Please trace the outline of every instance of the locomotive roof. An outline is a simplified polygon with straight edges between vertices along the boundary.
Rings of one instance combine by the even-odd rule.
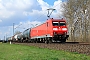
[[[59,21],[66,22],[66,20],[62,18],[63,19],[57,19],[49,18],[51,19],[47,19],[47,21],[35,27],[37,27],[41,25],[46,23],[47,22],[52,21],[50,22],[55,21]],[[34,26],[32,29],[35,28]]]
[[[51,19],[47,19],[47,21],[51,21],[49,20],[54,21],[66,21],[66,20],[62,18],[63,19],[57,19],[49,18]]]

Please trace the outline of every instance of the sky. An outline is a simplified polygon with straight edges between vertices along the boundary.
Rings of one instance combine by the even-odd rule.
[[[13,23],[14,25],[14,34],[15,32],[15,31],[19,31],[23,32],[24,30],[28,28],[35,27],[36,25],[40,25],[41,24],[47,20],[47,10],[48,8],[52,8],[57,9],[52,13],[51,17],[56,18],[62,18],[62,9],[63,11],[62,4],[63,4],[65,0],[0,0],[0,39],[4,39],[4,35],[5,37],[9,37],[13,35]]]

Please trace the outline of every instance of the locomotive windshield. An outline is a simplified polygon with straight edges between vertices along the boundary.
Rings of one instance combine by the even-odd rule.
[[[53,22],[53,24],[52,22],[53,26],[65,26],[67,24],[64,22]]]
[[[59,24],[59,22],[53,22],[53,26],[58,26]]]
[[[67,24],[64,22],[60,22],[59,26],[60,25],[61,26],[65,26]]]

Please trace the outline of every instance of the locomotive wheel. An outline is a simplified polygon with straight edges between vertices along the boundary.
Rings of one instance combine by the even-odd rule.
[[[64,39],[60,41],[62,42],[60,43],[65,43],[66,41],[66,39]]]
[[[45,40],[45,43],[48,44],[50,42],[47,40]]]
[[[49,41],[50,45],[52,43],[52,39],[50,39]]]

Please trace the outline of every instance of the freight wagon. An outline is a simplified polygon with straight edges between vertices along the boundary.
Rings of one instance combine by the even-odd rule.
[[[31,28],[26,29],[23,33],[23,41],[27,42],[31,42],[30,36],[30,32]]]

